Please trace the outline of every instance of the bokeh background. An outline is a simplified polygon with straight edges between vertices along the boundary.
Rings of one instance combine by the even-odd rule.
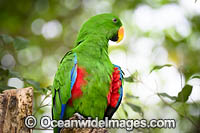
[[[43,114],[51,115],[51,96],[50,91],[53,79],[58,66],[59,62],[67,51],[73,48],[77,34],[82,24],[89,18],[94,15],[102,13],[112,13],[120,17],[125,29],[126,34],[122,43],[118,44],[110,42],[109,53],[110,58],[114,64],[121,66],[125,74],[124,91],[123,101],[113,118],[120,119],[169,119],[176,119],[176,129],[161,129],[157,128],[151,129],[136,129],[130,132],[165,133],[190,133],[199,132],[200,126],[200,1],[190,0],[17,0],[0,0],[0,91],[13,88],[21,88],[29,86],[34,86],[34,115],[40,118]],[[116,133],[126,132],[126,129],[111,129],[111,132]],[[44,132],[52,132],[52,130],[34,130],[35,133]]]

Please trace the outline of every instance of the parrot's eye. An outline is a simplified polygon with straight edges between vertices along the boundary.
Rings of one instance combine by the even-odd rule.
[[[117,21],[117,19],[115,18],[113,18],[113,22],[116,23]]]

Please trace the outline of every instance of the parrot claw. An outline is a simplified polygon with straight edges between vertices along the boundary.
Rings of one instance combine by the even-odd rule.
[[[75,113],[74,116],[80,120],[84,120],[85,119],[81,114],[77,113]]]

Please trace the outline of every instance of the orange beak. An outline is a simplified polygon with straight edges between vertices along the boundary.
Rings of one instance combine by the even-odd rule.
[[[124,28],[121,26],[118,31],[118,38],[117,42],[119,42],[123,39],[124,35]]]

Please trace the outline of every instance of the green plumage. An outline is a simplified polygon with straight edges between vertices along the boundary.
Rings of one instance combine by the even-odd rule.
[[[94,118],[97,117],[100,119],[103,119],[105,111],[107,107],[107,96],[109,91],[111,79],[110,77],[113,71],[114,67],[110,60],[108,56],[108,41],[117,35],[117,32],[121,25],[119,18],[111,14],[102,14],[93,17],[88,20],[82,27],[78,35],[77,39],[75,43],[75,47],[64,56],[60,64],[54,80],[52,92],[53,104],[52,108],[53,112],[53,119],[60,119],[61,108],[61,104],[66,104],[70,98],[71,88],[70,89],[71,79],[71,71],[74,65],[75,53],[77,56],[77,63],[78,67],[84,68],[87,73],[84,80],[88,83],[81,88],[83,94],[81,97],[74,100],[73,102],[73,106],[69,106],[67,103],[64,119],[67,119],[77,112],[85,116]],[[117,22],[113,22],[113,19],[117,19]]]

